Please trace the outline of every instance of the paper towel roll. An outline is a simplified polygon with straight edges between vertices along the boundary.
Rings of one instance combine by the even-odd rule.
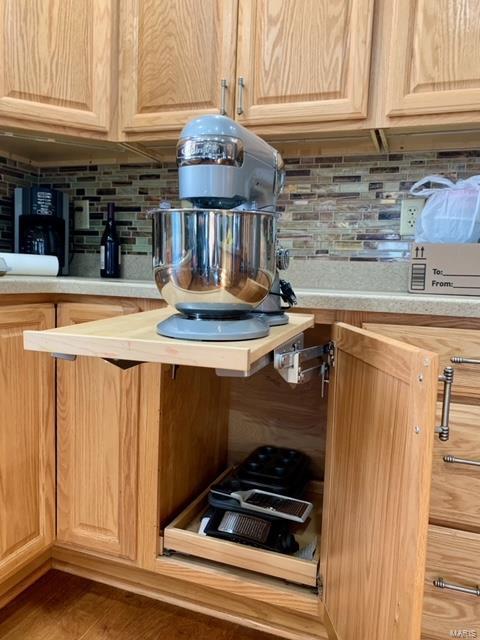
[[[0,253],[0,258],[3,258],[10,270],[6,275],[23,275],[46,276],[57,276],[59,269],[59,262],[56,256],[37,255],[31,254],[9,253]]]

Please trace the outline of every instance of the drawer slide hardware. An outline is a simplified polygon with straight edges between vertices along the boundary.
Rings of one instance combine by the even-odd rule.
[[[459,585],[453,584],[446,581],[441,577],[433,580],[433,585],[437,588],[450,590],[463,593],[470,595],[480,597],[480,586],[476,585],[475,587],[466,587]]]
[[[321,376],[321,396],[324,397],[326,388],[330,380],[330,371],[335,362],[335,345],[331,340],[327,344],[304,348],[304,337],[303,332],[279,346],[271,353],[265,355],[252,365],[248,371],[235,371],[227,369],[217,368],[216,375],[223,377],[249,377],[266,366],[272,364],[285,381],[291,384],[301,384],[307,382],[316,376]],[[304,363],[312,363],[312,366],[304,367]]]
[[[445,463],[456,464],[467,465],[476,467],[480,467],[480,461],[466,459],[450,455],[444,455],[443,459]]]
[[[441,424],[434,430],[438,433],[440,441],[445,442],[449,440],[450,433],[449,420],[450,409],[452,389],[452,385],[454,377],[454,371],[452,367],[445,367],[441,376],[439,376],[439,381],[444,382]]]
[[[324,345],[303,348],[303,333],[300,340],[296,339],[281,346],[274,350],[274,367],[280,374],[285,381],[291,384],[299,384],[304,383],[310,380],[315,376],[320,375],[322,380],[321,391],[322,398],[324,396],[326,387],[329,383],[330,379],[330,369],[334,366],[335,358],[335,344],[331,341]],[[305,368],[303,364],[313,360],[322,360],[312,366]]]

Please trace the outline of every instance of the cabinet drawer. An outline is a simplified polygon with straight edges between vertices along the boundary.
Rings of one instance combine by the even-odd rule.
[[[480,532],[480,407],[475,405],[467,405],[452,403],[450,410],[450,440],[442,443],[437,437],[434,442],[433,472],[432,481],[430,516],[432,521],[438,524]],[[444,460],[445,455],[478,464],[468,464],[456,461],[448,462]],[[437,422],[438,424],[441,412],[441,403],[437,404]]]
[[[320,483],[314,483],[315,489],[306,497],[317,505],[314,514],[306,523],[295,530],[294,534],[301,547],[317,539],[317,548],[313,560],[307,560],[292,556],[260,549],[199,534],[198,531],[201,519],[208,507],[208,489],[194,501],[164,529],[163,548],[255,572],[297,583],[303,585],[315,587],[317,582],[318,559],[321,524],[321,508],[322,496],[318,488]],[[224,474],[213,483],[219,482]]]
[[[439,355],[441,369],[447,366],[452,366],[450,358],[455,355],[480,359],[480,330],[396,325],[364,323],[363,328],[373,332],[381,334],[433,352]],[[455,365],[455,377],[454,384],[452,389],[454,396],[462,396],[480,399],[480,365]]]
[[[480,638],[480,597],[448,589],[441,589],[434,586],[433,581],[442,578],[445,582],[462,587],[473,588],[480,584],[480,535],[433,526],[429,530],[426,576],[422,630],[422,638],[434,640],[446,640],[453,637],[464,638]]]

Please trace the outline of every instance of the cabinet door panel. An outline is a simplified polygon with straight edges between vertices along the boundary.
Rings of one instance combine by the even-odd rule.
[[[229,113],[233,113],[233,81],[234,77],[237,0],[123,0],[121,15],[121,71],[122,129],[126,132],[133,132],[180,129],[192,116],[208,113],[220,113],[221,99],[221,79],[227,80],[226,107]]]
[[[55,324],[55,313],[53,305],[27,305],[0,308],[0,402],[1,408],[0,429],[0,580],[25,562],[33,558],[53,542],[55,517],[54,478],[55,452],[54,397],[54,362],[48,355],[23,350],[23,331],[27,329],[39,330],[53,328]]]
[[[388,66],[387,115],[392,116],[423,114],[436,114],[480,110],[480,22],[478,18],[478,0],[394,0],[392,15],[392,33]]]
[[[33,123],[48,124],[108,132],[110,121],[110,83],[114,17],[114,0],[4,0],[0,13],[0,41],[2,52],[0,63],[0,118],[4,116]]]
[[[252,124],[284,123],[366,118],[373,11],[373,0],[304,0],[300,3],[295,0],[240,0],[237,76],[245,79],[243,106],[244,112],[237,117],[242,122]]]
[[[372,640],[418,640],[420,633],[434,427],[437,357],[432,353],[343,324],[332,327],[336,350],[329,406],[321,570],[325,590],[324,597],[326,615],[342,640],[365,638]]]
[[[139,366],[125,371],[98,358],[80,357],[74,362],[58,361],[58,461],[58,540],[129,559],[135,559],[137,551],[137,500],[139,405],[140,401]],[[118,315],[138,310],[117,305],[73,304],[59,304],[59,325],[64,326]]]

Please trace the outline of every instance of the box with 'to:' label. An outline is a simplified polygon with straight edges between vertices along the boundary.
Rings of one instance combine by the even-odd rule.
[[[413,243],[412,250],[409,278],[409,292],[414,293],[458,295],[480,295],[480,244],[447,244]]]

